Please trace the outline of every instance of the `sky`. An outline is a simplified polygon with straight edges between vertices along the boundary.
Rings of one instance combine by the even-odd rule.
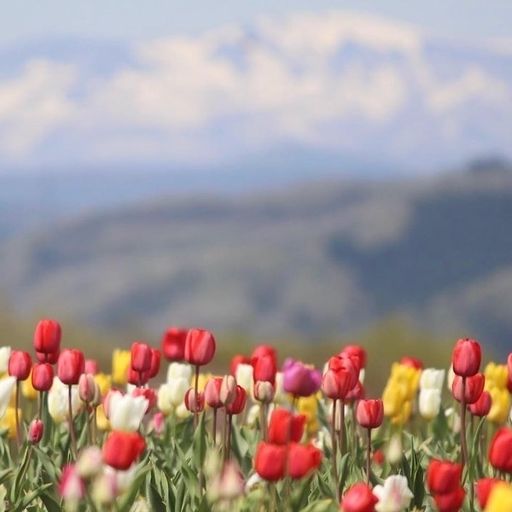
[[[0,45],[40,37],[70,35],[121,40],[144,39],[178,33],[197,33],[211,27],[228,23],[250,23],[259,15],[280,15],[303,10],[314,11],[329,9],[349,9],[387,16],[416,24],[435,34],[450,37],[477,39],[511,37],[512,3],[508,0],[433,0],[426,2],[412,2],[408,0],[361,0],[353,1],[311,0],[223,0],[217,3],[210,0],[145,0],[45,0],[18,0],[14,2],[6,2],[2,7]]]
[[[486,154],[512,157],[509,141],[512,118],[512,1],[445,0],[436,2],[295,0],[291,1],[204,1],[61,0],[17,1],[4,5],[0,25],[0,172],[39,168],[139,167],[151,165],[191,169],[241,168],[256,171],[278,168],[371,169],[440,169]]]

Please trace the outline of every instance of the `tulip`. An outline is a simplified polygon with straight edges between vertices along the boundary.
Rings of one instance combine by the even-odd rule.
[[[22,351],[12,351],[9,359],[8,368],[9,375],[15,377],[17,381],[24,381],[29,377],[31,369],[32,363],[30,355],[26,352]]]
[[[231,375],[225,375],[222,379],[220,390],[220,400],[223,405],[228,405],[232,403],[236,399],[237,395],[237,386],[236,379]]]
[[[277,365],[277,353],[274,347],[264,344],[262,344],[255,347],[251,355],[251,361],[260,357],[268,356],[274,359],[276,367]]]
[[[319,467],[322,460],[322,452],[311,444],[303,445],[295,443],[291,443],[288,450],[287,473],[294,480],[303,478]]]
[[[113,393],[109,395],[108,405],[106,408],[106,412],[111,424],[113,430],[128,432],[136,432],[139,428],[149,405],[149,401],[143,396],[134,396],[130,394]]]
[[[254,466],[255,470],[260,477],[267,481],[274,482],[284,478],[286,472],[287,460],[287,447],[285,446],[261,442],[257,448],[254,461]]]
[[[321,389],[325,396],[334,400],[342,400],[346,399],[349,392],[355,385],[354,378],[355,372],[344,369],[337,371],[330,369],[323,375]]]
[[[51,387],[53,382],[54,376],[53,368],[51,364],[47,363],[37,363],[33,366],[31,376],[32,386],[37,390],[41,392],[48,391]]]
[[[39,419],[34,419],[29,426],[28,435],[28,439],[30,443],[35,444],[39,443],[42,438],[44,430],[44,426],[43,422]]]
[[[253,370],[253,376],[254,382],[261,381],[265,381],[270,382],[274,385],[275,379],[275,375],[277,371],[276,362],[275,358],[270,355],[263,355],[259,357],[253,358],[252,362]]]
[[[75,468],[80,477],[84,479],[89,479],[100,473],[102,468],[102,451],[98,446],[89,446],[83,449],[75,465]]]
[[[295,415],[283,408],[277,408],[272,411],[268,429],[268,442],[274,444],[285,445],[291,442],[299,443],[303,435],[306,418],[304,415]]]
[[[207,405],[215,409],[222,407],[223,405],[220,398],[220,393],[222,382],[222,377],[215,377],[210,379],[209,379],[205,387],[204,392],[205,401]]]
[[[0,378],[0,419],[4,416],[9,405],[10,400],[14,389],[16,384],[16,377],[8,377]]]
[[[233,356],[233,357],[230,364],[230,374],[234,376],[236,375],[236,372],[239,364],[251,365],[251,358],[249,357],[238,354],[238,355]]]
[[[493,487],[490,494],[485,511],[486,512],[509,512],[512,508],[512,485],[501,482]]]
[[[459,487],[454,490],[445,494],[436,494],[434,498],[437,508],[439,512],[458,512],[461,508],[463,504],[465,497],[465,490],[461,487]]]
[[[197,414],[203,411],[204,407],[204,392],[196,392],[194,388],[190,388],[186,393],[184,398],[184,402],[187,409],[192,413]]]
[[[315,393],[320,389],[322,377],[320,372],[312,367],[305,365],[301,362],[290,358],[288,358],[283,365],[284,383],[284,390],[296,397],[304,397],[309,396]]]
[[[0,347],[0,375],[8,372],[9,358],[10,360],[11,352],[12,352],[11,347],[7,346],[2,346],[4,347]]]
[[[88,404],[94,401],[98,401],[100,393],[97,385],[92,374],[83,373],[80,377],[78,387],[80,399],[84,402]]]
[[[495,485],[502,481],[494,478],[483,478],[478,480],[475,487],[476,489],[476,494],[479,505],[482,510],[486,507],[490,494],[492,490]]]
[[[420,414],[424,419],[431,420],[435,418],[439,413],[441,405],[441,391],[437,389],[421,389],[419,396],[419,410]]]
[[[493,362],[491,362],[486,365],[484,372],[485,377],[486,381],[486,386],[496,387],[500,389],[505,389],[507,386],[508,374],[508,370],[507,365],[496,364]]]
[[[48,408],[51,418],[57,423],[61,423],[69,419],[68,394],[68,386],[64,385],[57,377],[55,377],[51,388],[48,393]],[[76,416],[80,411],[84,403],[80,399],[77,386],[71,386],[71,394],[72,416]]]
[[[423,365],[422,361],[414,357],[409,356],[405,356],[400,359],[400,364],[406,366],[413,368],[417,370],[421,370],[423,369]]]
[[[483,417],[488,415],[491,408],[492,401],[491,394],[487,391],[483,391],[477,401],[469,405],[469,409],[474,416]]]
[[[36,357],[39,362],[44,363],[48,363],[52,365],[56,364],[60,355],[60,350],[55,352],[49,353],[44,353],[36,351]]]
[[[127,380],[129,384],[136,387],[140,387],[146,385],[149,379],[149,372],[139,372],[130,367],[128,370],[128,376]]]
[[[99,366],[97,361],[93,359],[85,359],[84,373],[88,374],[95,375],[97,374],[99,370]]]
[[[434,459],[432,459],[428,465],[426,478],[428,486],[432,494],[446,494],[455,490],[460,486],[462,471],[462,465],[460,464]]]
[[[81,351],[74,349],[66,349],[61,352],[58,361],[57,374],[61,382],[69,386],[78,384],[80,376],[84,371],[85,367],[85,361],[83,353]]]
[[[491,407],[486,418],[490,421],[497,424],[502,424],[507,420],[507,416],[510,410],[511,402],[511,398],[507,388],[501,389],[494,387],[488,389],[491,397]]]
[[[141,455],[145,448],[145,442],[143,437],[139,434],[135,432],[125,432],[113,431],[108,437],[103,447],[103,459],[106,464],[117,470],[127,470]]]
[[[230,403],[225,405],[227,415],[236,415],[241,413],[244,409],[246,404],[247,398],[247,394],[245,390],[242,386],[238,385],[237,384],[235,394],[235,399]]]
[[[35,329],[33,343],[35,351],[46,355],[60,352],[61,334],[61,326],[57,321],[49,319],[44,319],[39,321]]]
[[[377,485],[373,490],[374,495],[378,498],[378,502],[374,509],[378,512],[401,512],[409,507],[410,502],[413,497],[413,494],[409,488],[407,478],[401,475],[392,475],[385,480],[383,485]]]
[[[403,448],[401,434],[395,432],[391,438],[388,445],[386,455],[387,453],[387,458],[390,464],[394,465],[401,461],[403,456]]]
[[[176,408],[183,403],[185,395],[190,386],[188,380],[180,378],[181,379],[174,379],[172,382],[161,385],[157,394],[157,407],[166,415],[172,412]]]
[[[442,390],[444,380],[445,372],[446,371],[442,369],[428,368],[423,370],[420,377],[419,385],[421,390],[426,389],[434,389],[440,391]]]
[[[160,370],[161,354],[159,350],[155,349],[151,349],[151,358],[150,367],[148,373],[148,378],[151,379],[157,376]]]
[[[369,429],[373,429],[377,428],[382,424],[383,418],[383,403],[381,399],[372,400],[362,400],[358,402],[356,410],[356,418],[359,425],[364,428]]]
[[[195,366],[202,366],[207,364],[212,360],[215,353],[216,345],[215,340],[211,332],[203,329],[194,328],[189,330],[187,334],[185,346],[185,360]]]
[[[275,390],[273,385],[269,382],[265,381],[259,381],[254,384],[254,398],[258,401],[263,403],[261,404],[266,404],[271,403],[273,399],[275,394]]]
[[[171,362],[177,361],[181,361],[184,359],[185,347],[185,343],[188,330],[183,328],[176,327],[172,327],[167,329],[162,338],[161,347],[162,345],[162,351],[166,359]]]
[[[488,457],[490,463],[494,468],[507,473],[512,473],[512,428],[502,427],[495,434],[490,444]]]
[[[173,381],[175,379],[181,378],[186,379],[189,383],[192,376],[192,367],[187,363],[172,362],[169,365],[167,373],[167,382]]]
[[[367,355],[366,350],[362,347],[358,345],[347,345],[342,350],[341,354],[345,354],[351,357],[356,357],[359,361],[358,369],[365,369],[367,361]]]
[[[357,483],[348,489],[343,498],[341,505],[342,512],[375,512],[375,506],[378,502],[378,498],[373,493],[369,485],[362,483]]]
[[[128,371],[130,367],[131,363],[131,355],[130,351],[124,350],[114,349],[112,356],[112,383],[119,385],[124,385],[127,383],[128,375]]]
[[[111,389],[112,385],[112,378],[111,376],[101,372],[94,375],[94,379],[98,387],[100,394],[101,397],[105,396],[107,392]]]
[[[151,368],[152,350],[145,342],[136,341],[132,343],[131,350],[131,372],[128,373],[128,379],[130,383],[140,386],[147,382],[149,378],[149,372]]]
[[[248,394],[252,394],[253,386],[253,366],[250,364],[245,364],[241,363],[237,365],[235,375],[236,383],[245,388]]]
[[[85,484],[76,471],[75,466],[71,465],[66,465],[63,471],[59,483],[59,492],[68,508],[72,510],[77,509],[79,502],[85,497]]]
[[[464,378],[456,375],[452,385],[452,391],[455,399],[460,402],[468,405],[476,402],[484,390],[485,379],[484,374],[478,373],[473,376]]]
[[[118,479],[118,472],[104,471],[93,481],[92,496],[95,503],[100,509],[106,508],[108,509],[111,504],[113,504],[119,492]]]
[[[0,430],[6,430],[8,439],[16,439],[17,434],[16,427],[16,409],[10,405],[6,410],[5,413],[1,419],[0,424]],[[22,412],[18,409],[18,416]]]
[[[244,491],[244,483],[242,475],[236,462],[232,461],[228,461],[224,466],[218,478],[211,487],[217,499],[229,501],[228,503],[243,495]]]
[[[481,348],[479,343],[475,340],[466,338],[464,339],[459,339],[456,343],[452,355],[452,363],[455,374],[464,377],[469,377],[478,373],[481,362]]]

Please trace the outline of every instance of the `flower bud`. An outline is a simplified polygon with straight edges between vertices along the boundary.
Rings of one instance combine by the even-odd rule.
[[[428,420],[432,420],[439,414],[441,403],[441,391],[437,389],[430,389],[426,388],[421,390],[419,396],[419,409],[420,415],[424,418]]]
[[[103,446],[103,459],[106,464],[118,470],[127,470],[141,455],[145,448],[145,442],[143,437],[136,432],[127,432],[113,431],[108,437]]]
[[[162,351],[166,359],[171,362],[176,361],[182,361],[184,358],[186,335],[187,337],[188,330],[186,329],[175,327],[170,327],[164,334],[162,340]]]
[[[85,494],[85,485],[76,470],[75,466],[71,465],[67,465],[64,469],[59,483],[59,490],[60,494],[66,503],[72,508],[76,508]]]
[[[465,384],[462,377],[458,375],[455,376],[452,386],[453,397],[460,402],[464,401],[467,404],[471,404],[475,403],[483,392],[485,381],[484,374],[478,373],[470,377],[465,377]]]
[[[374,400],[360,400],[357,405],[356,412],[356,417],[357,421],[363,428],[374,429],[380,426],[383,420],[383,402],[379,399]]]
[[[51,387],[53,383],[54,374],[52,365],[48,363],[37,363],[33,366],[31,375],[32,385],[36,390],[41,391],[48,391]]]
[[[274,397],[275,391],[274,387],[271,382],[265,381],[257,381],[254,386],[254,399],[263,403],[271,403]]]
[[[220,398],[220,393],[222,382],[222,378],[218,377],[213,377],[208,380],[205,386],[204,393],[205,401],[208,406],[216,409],[222,407],[223,405]]]
[[[95,375],[98,373],[99,369],[98,363],[96,360],[92,359],[86,359],[85,362],[84,373],[89,374]]]
[[[222,379],[220,390],[220,400],[223,405],[230,405],[236,398],[236,393],[237,393],[236,389],[237,385],[236,380],[232,375],[225,375]]]
[[[481,348],[479,343],[475,340],[466,338],[464,339],[459,339],[454,348],[452,355],[452,363],[455,374],[464,377],[469,377],[475,375],[479,371],[481,360]]]
[[[487,391],[483,391],[477,401],[469,405],[469,409],[474,416],[482,417],[488,415],[491,408],[492,403],[491,394]]]
[[[32,364],[30,356],[27,352],[21,351],[12,351],[9,360],[8,369],[9,375],[15,377],[19,381],[24,381],[29,377]]]
[[[198,413],[203,411],[205,402],[204,393],[200,392],[196,393],[194,388],[191,388],[186,392],[184,401],[187,409],[188,410],[193,413]]]
[[[30,443],[35,444],[39,443],[42,438],[44,431],[44,423],[39,419],[34,419],[29,426],[28,435],[28,439]]]
[[[131,350],[131,367],[134,371],[139,373],[148,372],[151,366],[151,348],[146,343],[137,341],[132,343]]]
[[[235,378],[238,385],[241,385],[248,393],[252,393],[253,381],[253,367],[249,364],[239,363],[236,368]]]
[[[92,403],[95,399],[98,400],[99,394],[99,390],[97,385],[92,374],[84,373],[80,376],[78,386],[80,399],[86,403]]]
[[[148,372],[148,378],[151,379],[157,376],[160,370],[161,354],[159,350],[151,348],[151,357],[150,368]]]
[[[375,506],[379,499],[374,495],[370,486],[364,483],[356,483],[347,490],[342,499],[341,508],[343,512],[363,512],[375,510]]]
[[[39,321],[35,329],[33,342],[34,348],[38,353],[46,354],[59,353],[60,349],[61,335],[61,326],[57,321],[49,319],[44,319]]]
[[[57,373],[61,382],[67,385],[74,385],[78,384],[80,376],[84,371],[85,367],[85,361],[83,353],[79,350],[75,349],[64,349],[61,353],[58,360]]]
[[[237,384],[236,388],[234,401],[229,404],[226,404],[226,413],[231,415],[235,415],[239,414],[244,410],[246,403],[247,398],[247,394],[244,388],[238,385]]]
[[[212,333],[207,330],[194,328],[188,331],[186,339],[184,356],[186,361],[195,366],[202,366],[208,364],[213,358],[216,348],[216,343]]]

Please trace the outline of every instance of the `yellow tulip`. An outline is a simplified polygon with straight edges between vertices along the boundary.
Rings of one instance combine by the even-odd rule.
[[[397,425],[404,425],[410,418],[412,411],[412,401],[406,401],[402,403],[400,411],[395,415],[391,417],[392,424]]]
[[[130,366],[131,360],[131,355],[130,351],[126,350],[114,349],[112,356],[112,383],[119,385],[124,385],[127,383],[128,375],[128,371]]]
[[[110,423],[106,416],[104,408],[102,404],[101,404],[97,407],[96,412],[96,422],[98,429],[102,431],[106,431],[110,429]]]
[[[0,429],[7,431],[8,438],[12,439],[16,438],[16,411],[14,407],[9,406],[7,409],[5,414],[0,421]],[[21,415],[21,411],[19,409],[17,414]]]
[[[28,400],[32,401],[36,400],[38,396],[38,392],[32,385],[31,373],[30,375],[26,380],[22,382],[21,386],[21,390],[24,397]]]
[[[382,396],[384,408],[384,414],[389,417],[399,414],[402,405],[406,398],[403,387],[397,384],[389,381],[385,388]]]
[[[512,509],[512,485],[503,482],[495,485],[492,489],[484,512],[510,512]]]
[[[206,374],[201,373],[199,374],[198,383],[198,390],[202,392],[204,389],[209,379],[213,377],[214,376],[210,373]],[[191,387],[194,387],[194,381],[195,377],[193,375],[192,379],[192,383]]]
[[[298,412],[306,417],[306,430],[309,435],[315,435],[319,428],[319,424],[317,419],[318,407],[318,401],[315,395],[308,397],[303,397],[299,399],[297,404]]]
[[[507,389],[508,373],[508,369],[506,365],[498,365],[492,362],[487,364],[484,372],[485,378],[485,386],[487,390],[491,388],[496,387],[500,389]]]
[[[505,422],[507,419],[511,404],[510,396],[507,389],[500,389],[497,387],[493,387],[488,390],[491,396],[492,402],[491,408],[487,417],[488,420],[494,423],[500,424]]]
[[[94,374],[94,379],[99,388],[101,396],[105,396],[107,393],[111,388],[112,383],[112,379],[111,375],[108,375],[104,373],[99,373],[95,375]]]

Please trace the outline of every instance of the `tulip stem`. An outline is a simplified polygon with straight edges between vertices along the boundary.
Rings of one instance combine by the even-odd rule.
[[[266,421],[267,415],[266,411],[267,405],[266,403],[261,403],[260,406],[260,418],[261,440],[266,442],[267,438],[267,423]]]
[[[218,411],[217,407],[214,407],[213,410],[213,419],[212,430],[213,444],[216,445],[217,433],[217,415]]]
[[[227,421],[226,430],[226,444],[225,457],[225,461],[229,460],[230,457],[231,447],[232,423],[232,416],[233,415],[229,414],[226,417]]]
[[[195,397],[196,403],[198,400],[198,393],[199,373],[200,368],[197,364],[195,367],[195,376],[194,383]],[[198,411],[196,406],[194,409],[194,429],[196,429],[198,425]]]
[[[345,451],[345,407],[344,400],[340,400],[340,420],[339,443],[339,451],[341,456],[343,456]]]
[[[20,426],[19,409],[20,393],[20,389],[19,380],[16,380],[15,403],[15,414],[16,434],[16,438],[18,447],[18,449],[21,443],[21,431]]]
[[[367,458],[366,462],[367,476],[367,483],[369,486],[370,482],[371,462],[371,430],[369,427],[367,430],[368,445],[367,446]]]
[[[72,411],[72,385],[68,385],[68,412],[69,426],[71,442],[71,447],[72,453],[75,459],[77,458],[77,445],[76,436],[74,428],[73,416]]]
[[[466,434],[466,402],[465,398],[466,388],[466,377],[462,377],[462,388],[461,411],[461,462],[463,467],[465,466],[468,460],[468,454]]]
[[[337,450],[336,427],[336,409],[337,401],[336,399],[333,400],[331,430],[332,454],[332,470],[335,488],[336,498],[338,503],[340,501],[340,497],[339,480],[337,466]]]

